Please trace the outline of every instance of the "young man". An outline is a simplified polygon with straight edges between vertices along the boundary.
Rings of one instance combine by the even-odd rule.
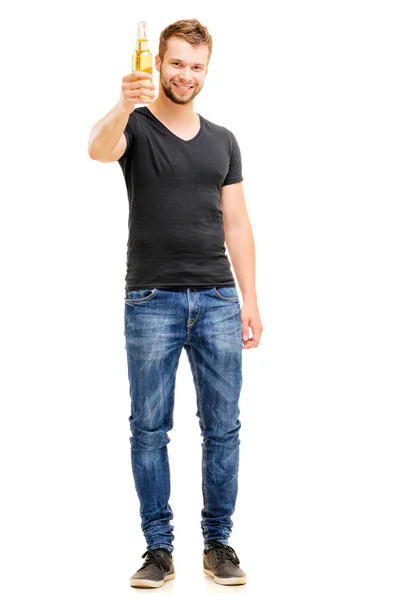
[[[201,523],[204,541],[203,571],[218,583],[228,585],[246,583],[246,578],[234,549],[228,543],[237,494],[239,455],[239,398],[242,382],[242,350],[258,346],[262,330],[256,295],[254,242],[243,193],[240,149],[235,137],[228,129],[210,122],[194,111],[193,101],[203,87],[212,50],[212,39],[207,29],[196,20],[181,20],[165,28],[160,37],[159,53],[154,60],[159,76],[159,94],[156,99],[151,77],[144,73],[134,72],[123,77],[120,100],[114,108],[93,127],[89,142],[89,157],[102,162],[118,161],[125,177],[129,202],[129,231],[125,296],[125,332],[131,402],[130,429],[132,471],[140,504],[141,525],[147,544],[143,566],[129,579],[132,587],[158,587],[174,577],[172,509],[169,503],[170,481],[167,445],[170,440],[167,433],[173,426],[175,377],[182,348],[187,352],[197,396],[197,413],[203,438],[202,478],[204,506]],[[243,298],[242,308],[225,249],[226,242]],[[249,340],[249,326],[253,335]]]

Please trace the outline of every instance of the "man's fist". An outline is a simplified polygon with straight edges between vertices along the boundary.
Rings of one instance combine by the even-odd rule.
[[[148,73],[140,71],[134,71],[123,77],[122,82],[120,99],[119,101],[122,107],[130,113],[135,109],[136,105],[141,104],[150,104],[155,98],[155,86],[152,81],[152,76]]]

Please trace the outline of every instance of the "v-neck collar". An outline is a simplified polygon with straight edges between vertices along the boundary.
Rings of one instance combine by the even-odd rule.
[[[144,108],[151,117],[175,138],[184,143],[189,144],[195,141],[201,134],[203,130],[204,125],[202,116],[198,113],[195,113],[199,115],[200,122],[200,126],[199,130],[196,135],[192,138],[188,140],[185,140],[174,133],[159,120],[146,105]]]

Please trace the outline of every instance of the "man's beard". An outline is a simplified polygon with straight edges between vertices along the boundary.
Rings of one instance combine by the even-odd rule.
[[[174,86],[172,82],[168,85],[164,79],[161,70],[160,73],[161,75],[160,80],[162,88],[166,96],[173,102],[177,104],[182,105],[186,104],[192,101],[194,97],[198,95],[202,88],[197,85],[195,85],[193,89],[191,94],[184,98],[178,97],[174,92]]]

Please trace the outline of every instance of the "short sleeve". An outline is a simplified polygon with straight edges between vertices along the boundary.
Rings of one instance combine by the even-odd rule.
[[[230,147],[230,160],[229,169],[223,184],[222,185],[227,185],[243,181],[242,170],[242,165],[241,154],[240,150],[239,145],[233,133],[229,131]]]
[[[124,133],[126,140],[126,148],[124,154],[120,157],[119,161],[124,161],[127,156],[133,145],[133,139],[135,134],[135,130],[136,120],[132,112],[129,116],[129,118],[123,133]]]

